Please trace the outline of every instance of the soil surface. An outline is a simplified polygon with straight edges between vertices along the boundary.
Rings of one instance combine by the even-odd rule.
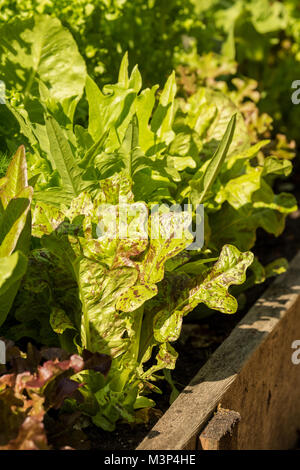
[[[193,313],[192,322],[184,324],[181,338],[173,345],[179,354],[175,371],[172,374],[172,378],[178,390],[182,390],[205,363],[211,355],[230,333],[232,330],[272,281],[271,279],[247,291],[247,299],[243,308],[234,315],[225,315],[218,312],[205,318],[197,319],[197,315]],[[149,423],[132,426],[125,424],[119,424],[117,430],[111,433],[103,431],[95,427],[89,427],[86,431],[94,449],[115,450],[134,450],[170,405],[169,400],[171,389],[166,382],[159,384],[163,394],[152,396],[156,403],[156,409],[149,411]],[[264,265],[278,258],[285,257],[289,262],[300,249],[300,209],[287,217],[286,228],[282,235],[276,238],[261,230],[257,230],[257,240],[254,252]],[[283,182],[279,180],[276,184],[275,192],[291,192],[296,196],[299,206],[300,202],[300,164],[298,164],[289,180]]]

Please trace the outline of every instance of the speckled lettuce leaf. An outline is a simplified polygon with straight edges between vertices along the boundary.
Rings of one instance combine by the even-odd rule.
[[[155,373],[159,371],[164,369],[168,369],[172,370],[175,369],[176,362],[178,357],[178,354],[174,348],[167,342],[166,342],[159,345],[159,350],[155,357],[157,363],[150,367],[147,371],[142,374],[143,380],[151,379]]]
[[[142,304],[153,297],[157,294],[157,288],[155,284],[149,285],[142,284],[138,284],[133,286],[125,292],[127,293],[121,295],[117,302],[116,307],[117,309],[125,312],[129,312],[134,311],[139,308]]]
[[[180,334],[181,328],[182,317],[195,308],[199,303],[203,303],[211,309],[215,309],[224,313],[234,313],[237,309],[237,300],[228,292],[229,286],[242,284],[246,279],[246,271],[253,261],[253,256],[251,252],[241,253],[236,247],[229,245],[225,245],[222,250],[218,260],[213,266],[200,276],[195,278],[190,279],[187,274],[181,274],[179,279],[174,275],[170,277],[170,283],[178,289],[181,284],[181,289],[177,295],[171,286],[169,289],[169,298],[172,304],[168,303],[168,308],[164,308],[156,313],[153,322],[155,340],[159,342],[175,341]]]
[[[127,341],[123,337],[127,329],[126,318],[116,313],[116,303],[120,295],[127,291],[134,283],[137,277],[137,273],[134,268],[126,267],[116,269],[108,270],[104,268],[98,263],[94,263],[85,258],[80,261],[78,269],[78,282],[83,310],[83,318],[81,330],[82,344],[93,352],[100,351],[103,353],[107,352],[113,356],[117,356],[124,352],[128,348]]]
[[[173,368],[176,360],[177,354],[169,343],[177,340],[180,335],[183,317],[195,308],[198,304],[203,303],[210,308],[227,313],[234,313],[237,308],[237,300],[227,291],[231,285],[239,285],[245,282],[247,269],[253,261],[253,256],[250,252],[242,253],[230,244],[223,247],[218,260],[212,267],[208,267],[200,275],[191,277],[187,273],[174,271],[166,273],[164,279],[160,282],[157,295],[145,304],[144,315],[141,331],[139,351],[140,373],[145,379],[151,379],[160,370],[164,368]],[[153,356],[154,348],[159,346],[159,350],[156,356],[156,363],[149,369],[144,370],[143,364],[147,363]]]
[[[156,285],[164,278],[166,262],[186,249],[193,239],[192,235],[187,228],[182,230],[180,238],[176,230],[180,221],[177,214],[167,209],[161,213],[157,213],[157,218],[159,229],[158,233],[152,225],[155,215],[152,214],[149,219],[150,235],[150,239],[147,249],[143,255],[141,260],[136,263],[139,275],[138,282],[118,299],[117,308],[123,311],[132,311],[140,306],[146,301],[156,295],[157,291]]]

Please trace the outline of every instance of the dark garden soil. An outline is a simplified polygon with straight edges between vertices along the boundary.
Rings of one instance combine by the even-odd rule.
[[[269,280],[247,291],[247,299],[243,308],[234,315],[226,315],[217,313],[201,319],[197,318],[197,314],[193,313],[192,322],[184,324],[181,339],[175,343],[175,348],[179,354],[175,371],[171,375],[179,392],[183,389],[216,349],[230,333],[235,326],[273,280]],[[131,426],[127,424],[119,424],[117,430],[111,433],[103,431],[95,427],[90,427],[85,430],[90,440],[92,449],[119,450],[132,450],[136,448],[156,422],[168,408],[171,387],[163,381],[160,385],[163,394],[152,397],[157,404],[155,409],[150,411],[148,423]],[[284,257],[290,261],[300,249],[300,209],[294,213],[289,215],[287,219],[286,228],[283,234],[277,238],[269,235],[262,231],[258,231],[256,245],[254,251],[262,263],[266,264],[280,257]],[[293,192],[300,205],[300,164],[290,179],[284,182],[277,182],[277,191]]]

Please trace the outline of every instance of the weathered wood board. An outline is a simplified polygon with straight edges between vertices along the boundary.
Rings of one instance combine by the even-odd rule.
[[[239,413],[219,407],[218,410],[201,433],[199,438],[201,450],[225,450],[232,449],[236,444],[238,433],[238,426],[241,418]]]
[[[291,346],[295,340],[300,340],[300,252],[291,263],[287,273],[277,278],[259,299],[228,337],[210,358],[142,442],[137,449],[162,450],[197,449],[201,448],[199,435],[219,406],[239,413],[241,417],[236,437],[232,445],[232,449],[292,449],[297,440],[300,427],[300,365],[292,363],[292,355],[294,351]]]

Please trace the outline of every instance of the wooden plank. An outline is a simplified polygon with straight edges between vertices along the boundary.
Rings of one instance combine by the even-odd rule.
[[[300,338],[300,252],[291,263],[287,273],[277,278],[259,299],[228,337],[200,370],[146,437],[137,449],[162,450],[196,449],[198,436],[219,405],[240,412],[242,419],[239,427],[237,448],[261,448],[268,449],[279,448],[284,449],[292,446],[296,438],[296,428],[300,423],[300,367],[293,364],[291,360],[291,343]]]
[[[220,407],[216,413],[199,436],[200,450],[229,450],[236,446],[238,431],[238,424],[241,418],[240,414],[235,411],[224,409]]]

